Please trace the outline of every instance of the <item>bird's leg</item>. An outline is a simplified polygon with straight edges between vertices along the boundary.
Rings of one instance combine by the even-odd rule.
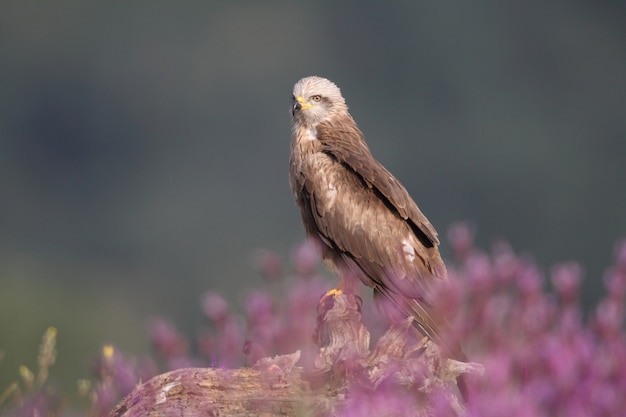
[[[355,286],[359,283],[358,278],[355,277],[353,273],[350,272],[346,273],[341,273],[339,282],[337,286],[328,291],[322,296],[320,300],[320,304],[323,304],[327,301],[343,294],[350,296],[355,294]]]
[[[344,294],[345,290],[344,279],[342,278],[339,283],[338,286],[327,291],[321,298],[319,302],[320,305],[324,305],[329,299],[333,299],[338,296]]]

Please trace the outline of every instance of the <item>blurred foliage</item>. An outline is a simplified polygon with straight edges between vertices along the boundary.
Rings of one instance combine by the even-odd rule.
[[[489,251],[476,247],[474,233],[466,224],[458,223],[450,227],[449,235],[454,261],[449,263],[450,285],[442,286],[435,300],[449,315],[451,327],[459,339],[471,362],[485,365],[485,374],[468,373],[467,386],[470,394],[464,404],[472,416],[622,416],[626,402],[623,392],[626,381],[626,333],[624,329],[626,286],[626,239],[615,245],[612,262],[603,280],[604,294],[585,319],[580,299],[583,279],[580,265],[574,262],[555,265],[549,275],[542,273],[530,257],[516,253],[506,242],[498,242]],[[259,255],[259,271],[265,279],[263,289],[247,290],[239,313],[218,292],[210,291],[201,296],[201,309],[205,324],[195,337],[186,336],[170,321],[156,316],[148,326],[153,355],[129,354],[111,344],[104,344],[76,385],[83,400],[75,402],[57,391],[47,375],[56,358],[56,328],[50,328],[45,332],[39,351],[37,372],[21,365],[19,382],[13,382],[5,389],[0,386],[0,414],[16,416],[85,414],[91,417],[106,417],[116,404],[139,384],[164,371],[192,367],[236,368],[255,364],[259,359],[298,351],[303,354],[297,365],[314,375],[324,369],[318,358],[327,358],[314,343],[312,335],[318,331],[320,316],[328,319],[319,303],[331,284],[319,271],[319,262],[312,244],[305,242],[294,249],[290,264],[286,265],[278,254],[268,250]],[[383,355],[390,355],[383,363],[364,361],[362,356],[343,355],[331,372],[353,371],[344,397],[343,408],[332,415],[351,416],[407,415],[407,411],[430,406],[432,416],[452,416],[446,387],[430,390],[424,388],[425,369],[419,361],[406,364],[420,355],[399,354],[406,347],[416,343],[405,340]],[[378,346],[379,338],[389,327],[369,298],[359,308],[365,326],[372,336],[370,347]],[[548,291],[546,283],[548,277],[554,290]]]
[[[69,388],[80,375],[79,367],[101,343],[115,342],[132,351],[147,351],[140,333],[148,316],[159,313],[177,320],[184,332],[195,332],[201,321],[194,301],[205,289],[220,291],[231,301],[253,282],[254,248],[269,247],[284,255],[304,233],[287,187],[289,127],[288,104],[292,84],[303,75],[319,74],[338,82],[374,154],[403,182],[428,217],[439,229],[459,218],[480,224],[483,243],[502,236],[536,255],[541,265],[577,258],[589,277],[601,277],[613,242],[626,231],[625,165],[626,139],[626,8],[622,2],[406,2],[178,2],[157,1],[116,4],[70,0],[59,3],[8,0],[0,3],[0,299],[0,345],[6,353],[0,374],[0,387],[10,383],[10,375],[33,356],[32,348],[45,328],[54,324],[62,334],[58,377]],[[586,304],[600,296],[599,279],[587,279],[582,293]]]

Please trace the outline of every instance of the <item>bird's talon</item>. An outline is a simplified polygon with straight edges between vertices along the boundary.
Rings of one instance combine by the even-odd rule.
[[[335,297],[336,297],[343,294],[342,290],[338,288],[333,288],[325,293],[320,299],[319,304],[319,306],[325,309],[329,309],[333,306]]]
[[[322,298],[323,299],[333,296],[338,296],[343,294],[343,292],[341,289],[337,288],[334,288],[326,292]]]

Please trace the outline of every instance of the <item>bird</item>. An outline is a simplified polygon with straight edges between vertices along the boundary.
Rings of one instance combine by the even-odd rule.
[[[328,79],[317,76],[308,76],[297,81],[293,88],[291,100],[292,129],[290,151],[290,188],[300,212],[307,236],[316,242],[326,263],[340,275],[339,287],[330,291],[327,295],[353,291],[359,281],[373,289],[375,302],[388,318],[413,318],[413,323],[419,332],[442,348],[446,355],[458,360],[467,361],[459,342],[449,334],[451,327],[445,313],[435,303],[436,290],[447,281],[447,271],[438,248],[440,242],[436,230],[420,210],[403,185],[372,155],[361,132],[351,114],[338,86]],[[465,388],[457,381],[462,394]]]

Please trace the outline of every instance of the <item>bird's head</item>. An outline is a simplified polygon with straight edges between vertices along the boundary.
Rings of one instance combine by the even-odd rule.
[[[339,89],[332,81],[321,77],[311,76],[300,80],[294,85],[291,106],[291,112],[294,123],[313,127],[324,120],[331,118],[336,115],[347,112],[347,107]]]

